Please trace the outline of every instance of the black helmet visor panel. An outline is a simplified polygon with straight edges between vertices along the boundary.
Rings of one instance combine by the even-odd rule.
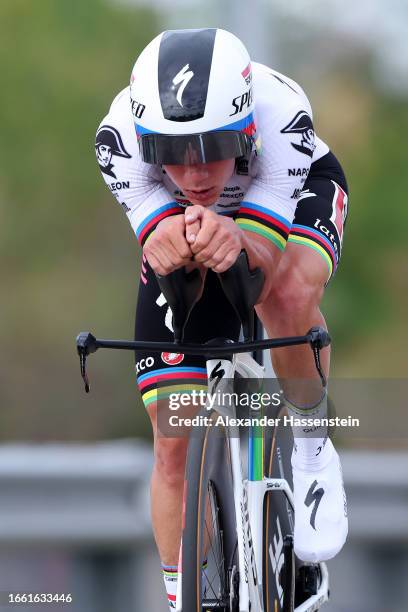
[[[161,40],[158,61],[158,84],[160,99],[163,115],[168,120],[179,122],[185,122],[204,117],[216,34],[217,29],[202,29],[198,30],[178,30],[165,32]]]
[[[230,131],[225,130],[198,134],[182,135],[145,134],[139,138],[139,148],[142,160],[148,164],[171,165],[191,165],[201,163],[206,163],[245,156],[250,153],[252,146],[251,139],[244,132]]]

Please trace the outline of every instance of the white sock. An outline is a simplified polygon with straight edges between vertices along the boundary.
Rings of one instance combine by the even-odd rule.
[[[178,570],[177,566],[169,566],[162,563],[162,569],[166,591],[168,599],[169,608],[170,612],[174,612],[176,608],[177,581],[178,579]]]
[[[306,426],[294,424],[292,428],[294,439],[294,449],[293,460],[298,468],[306,470],[318,470],[326,466],[331,456],[331,445],[326,445],[327,439],[327,425],[321,424]],[[305,418],[320,419],[327,417],[327,390],[325,390],[321,398],[317,404],[309,406],[306,405],[302,406],[295,405],[286,399],[285,402],[289,416],[296,420]]]

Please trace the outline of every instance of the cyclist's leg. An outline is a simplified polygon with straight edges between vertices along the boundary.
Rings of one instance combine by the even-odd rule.
[[[319,308],[319,304],[324,291],[324,285],[327,279],[327,266],[321,257],[310,248],[289,242],[279,266],[274,287],[267,302],[262,305],[258,312],[270,337],[303,335],[313,326],[326,326],[324,318]],[[278,349],[272,352],[273,367],[279,379],[287,401],[294,407],[313,407],[313,416],[325,416],[326,404],[319,375],[316,370],[314,359],[309,345],[293,347]],[[318,451],[320,447],[324,446],[327,429],[322,427],[311,432],[310,436],[296,438],[296,447],[299,457],[306,465],[319,464],[325,459]],[[321,350],[321,360],[326,376],[328,376],[330,356],[330,347]],[[298,435],[296,428],[293,434]]]
[[[152,424],[154,439],[154,452],[155,458],[151,484],[152,521],[155,537],[162,563],[167,567],[177,566],[181,532],[181,522],[185,464],[188,439],[169,426],[168,397],[173,393],[206,390],[207,386],[205,362],[202,358],[173,354],[158,354],[152,355],[136,352],[136,366],[139,388]],[[218,279],[209,271],[202,298],[196,306],[186,327],[185,341],[204,342],[213,337],[222,336],[237,338],[239,333],[239,322],[234,311],[222,291]],[[173,341],[171,325],[171,314],[158,286],[155,276],[147,262],[143,261],[136,316],[135,336],[138,340]]]
[[[310,177],[300,200],[287,246],[279,265],[272,290],[258,311],[269,335],[296,335],[305,333],[313,325],[326,325],[319,306],[326,285],[339,261],[347,198],[345,191],[329,178],[316,178]],[[295,510],[297,517],[295,524],[295,550],[302,559],[310,561],[327,559],[335,555],[343,545],[347,532],[347,522],[344,514],[342,481],[338,458],[330,441],[326,444],[327,432],[325,427],[312,428],[295,428],[296,441],[294,458]],[[292,416],[326,416],[326,400],[309,346],[275,350],[272,356],[274,368],[282,383]],[[317,518],[307,510],[316,498],[315,492],[326,493]],[[328,348],[322,351],[322,363],[327,376],[329,370],[330,352]],[[310,510],[317,509],[317,502]],[[321,482],[327,485],[318,488]]]
[[[333,154],[329,154],[314,164],[298,203],[293,224],[285,251],[282,256],[275,274],[273,287],[267,298],[257,309],[261,319],[270,335],[293,335],[302,334],[315,325],[325,326],[325,321],[319,307],[325,288],[335,271],[340,260],[344,224],[347,214],[347,184],[341,168]],[[319,379],[309,347],[308,346],[279,349],[272,354],[273,364],[278,376],[287,379]],[[323,368],[328,376],[330,358],[330,348],[325,348],[321,354]],[[295,397],[294,401],[313,402],[313,397],[299,398]],[[314,395],[318,390],[311,385],[307,395]],[[306,389],[299,389],[303,394]]]
[[[256,309],[270,337],[303,335],[312,327],[319,325],[325,327],[325,321],[319,306],[324,292],[324,288],[328,275],[327,265],[317,253],[307,247],[288,242],[274,278],[274,286],[267,299]],[[277,349],[271,353],[274,370],[278,376],[284,380],[297,379],[315,379],[320,389],[320,379],[316,369],[313,357],[309,345]],[[328,375],[330,359],[330,346],[321,351],[321,359],[324,371]],[[291,400],[307,403],[313,402],[313,396],[316,390],[312,384],[308,389],[304,389],[309,397],[304,398],[294,397]]]

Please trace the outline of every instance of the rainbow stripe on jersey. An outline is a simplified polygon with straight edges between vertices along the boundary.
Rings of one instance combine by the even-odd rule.
[[[332,244],[327,237],[317,230],[307,226],[295,224],[293,224],[288,241],[294,243],[309,247],[316,251],[324,260],[328,268],[328,280],[336,270],[338,259]]]
[[[142,247],[144,245],[160,221],[165,218],[171,216],[184,213],[184,208],[174,201],[164,205],[146,217],[139,225],[136,230],[136,236]]]
[[[241,229],[254,232],[270,240],[279,250],[283,251],[286,245],[291,227],[290,222],[280,215],[263,206],[249,202],[243,201],[240,206],[236,220]]]

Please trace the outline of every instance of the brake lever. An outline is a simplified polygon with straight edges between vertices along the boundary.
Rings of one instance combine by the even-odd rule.
[[[315,365],[321,379],[322,385],[325,388],[327,385],[327,380],[324,373],[321,365],[320,356],[320,350],[325,347],[329,346],[331,342],[331,338],[328,332],[324,328],[316,326],[310,329],[307,335],[309,343],[313,352],[314,359],[315,361]]]
[[[87,374],[86,365],[86,360],[88,355],[95,352],[98,348],[97,342],[95,337],[89,332],[81,332],[77,337],[76,341],[77,349],[78,354],[80,359],[80,369],[82,378],[84,382],[85,388],[85,392],[88,393],[90,392],[90,386],[89,379]]]

